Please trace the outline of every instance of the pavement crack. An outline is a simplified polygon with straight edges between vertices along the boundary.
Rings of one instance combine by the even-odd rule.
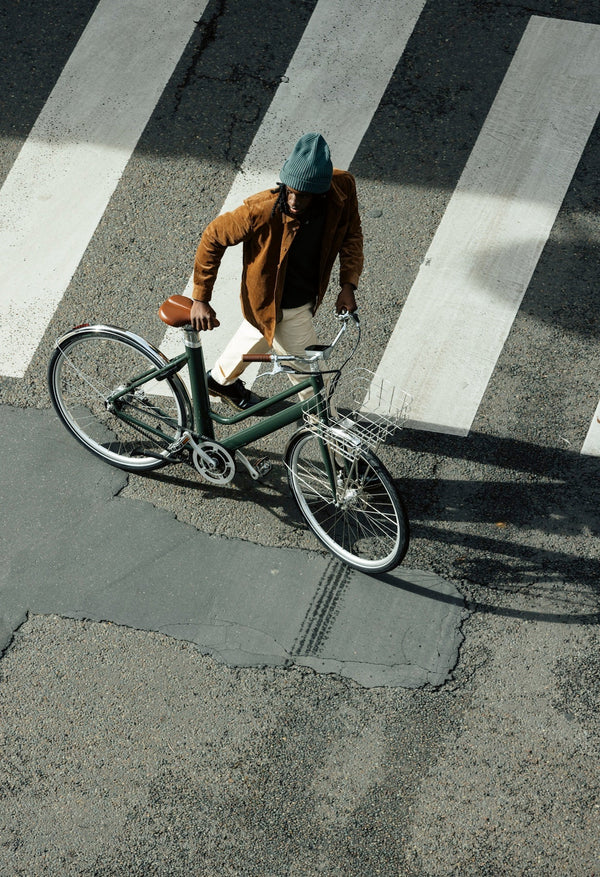
[[[172,115],[176,115],[180,107],[183,96],[188,86],[194,77],[199,64],[205,51],[215,40],[219,21],[225,12],[227,4],[226,0],[217,0],[216,9],[210,17],[202,18],[195,22],[197,29],[201,35],[187,68],[181,80],[176,89]]]

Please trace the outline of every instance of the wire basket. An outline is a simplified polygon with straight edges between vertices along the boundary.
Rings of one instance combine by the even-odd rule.
[[[327,424],[320,421],[313,415],[305,414],[305,423],[311,431],[325,442],[330,452],[332,452],[339,464],[343,460],[351,462],[356,460],[365,444],[362,438],[352,431],[334,421]]]
[[[352,445],[347,449],[347,442],[340,437],[340,430],[351,433],[363,445],[373,448],[388,441],[406,421],[412,400],[411,395],[366,369],[356,369],[342,375],[332,400],[332,416],[334,420],[330,426],[324,426],[310,413],[305,414],[305,419],[308,426],[323,437],[326,430],[328,440],[336,445],[340,444],[340,451],[346,458],[352,454]]]

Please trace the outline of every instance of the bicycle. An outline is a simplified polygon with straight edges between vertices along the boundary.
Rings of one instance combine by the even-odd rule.
[[[176,294],[163,303],[158,314],[167,325],[182,328],[184,352],[170,359],[140,336],[116,326],[83,324],[57,339],[48,367],[48,385],[53,406],[66,428],[83,446],[109,464],[131,472],[146,472],[175,462],[190,462],[208,483],[226,485],[235,475],[238,460],[255,480],[265,476],[272,466],[266,460],[253,465],[241,451],[248,445],[301,419],[304,423],[290,437],[284,455],[290,489],[300,511],[314,534],[325,547],[349,566],[370,573],[386,572],[401,563],[409,544],[409,523],[405,504],[385,466],[374,452],[374,447],[395,423],[378,415],[353,412],[345,417],[334,415],[331,401],[344,367],[354,353],[360,340],[360,323],[356,314],[341,313],[339,330],[331,344],[307,348],[304,356],[265,354],[244,356],[248,362],[270,362],[274,370],[266,374],[295,373],[301,381],[230,417],[211,410],[200,334],[190,326],[191,299]],[[339,369],[323,368],[350,325],[357,329],[353,350]],[[259,416],[257,421],[216,440],[214,423],[234,428],[240,421]],[[291,396],[310,387],[314,394],[306,401],[289,402]],[[192,399],[178,372],[187,365]]]

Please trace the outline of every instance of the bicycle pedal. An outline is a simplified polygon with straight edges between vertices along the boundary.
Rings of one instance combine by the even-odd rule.
[[[175,454],[182,450],[191,440],[191,436],[186,432],[168,446],[167,451],[170,454]]]
[[[237,450],[236,453],[237,458],[241,461],[253,479],[254,480],[258,480],[263,478],[271,472],[273,466],[267,458],[262,458],[253,465],[241,451]]]
[[[255,462],[254,467],[259,474],[261,478],[269,474],[272,470],[272,463],[266,458],[262,458]]]

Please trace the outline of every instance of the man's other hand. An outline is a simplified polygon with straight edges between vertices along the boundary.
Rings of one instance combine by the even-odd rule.
[[[336,302],[336,312],[339,313],[344,309],[351,313],[357,310],[357,306],[353,284],[347,283],[342,286]]]

